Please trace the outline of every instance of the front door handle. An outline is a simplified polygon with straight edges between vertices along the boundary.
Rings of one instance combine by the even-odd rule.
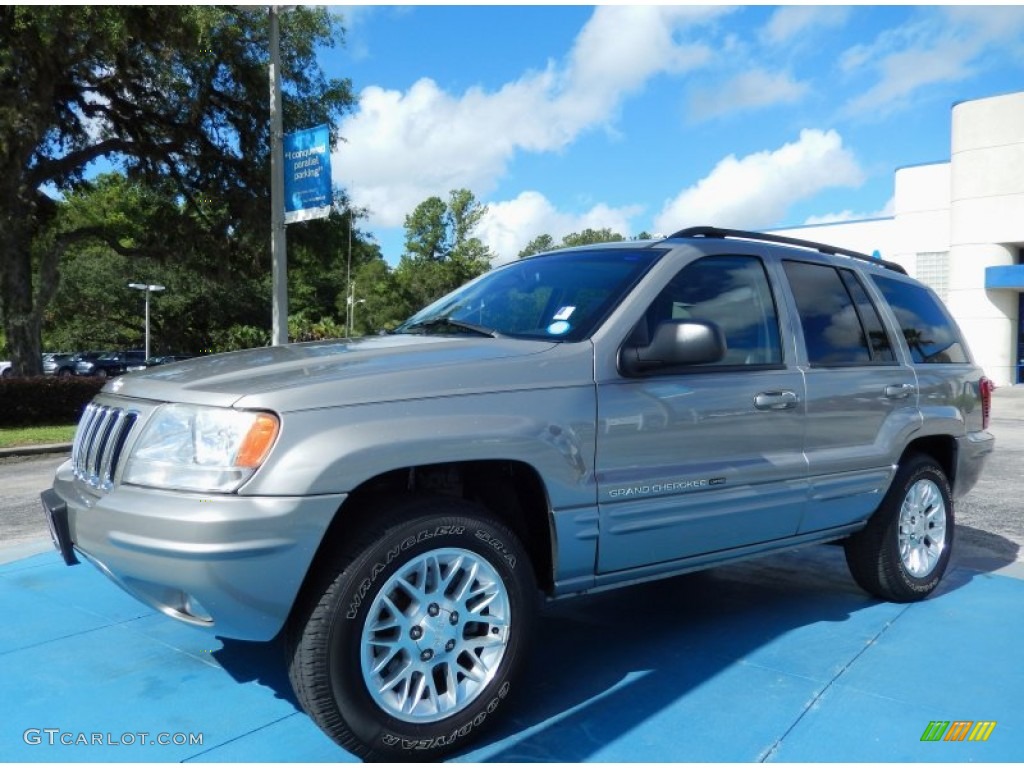
[[[763,410],[784,410],[794,408],[800,400],[795,392],[791,391],[777,391],[775,392],[764,392],[756,394],[753,402],[756,409]]]
[[[890,385],[886,386],[884,392],[886,397],[892,399],[904,399],[908,397],[916,391],[915,385],[903,383],[905,384]]]

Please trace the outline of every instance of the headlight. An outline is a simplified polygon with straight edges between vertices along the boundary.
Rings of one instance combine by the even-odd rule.
[[[269,413],[173,404],[161,406],[148,421],[128,460],[122,480],[130,484],[171,489],[226,493],[234,491],[252,475],[265,459],[277,436],[279,429],[279,418]]]

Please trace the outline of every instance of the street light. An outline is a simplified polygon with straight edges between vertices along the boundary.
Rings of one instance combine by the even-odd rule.
[[[145,291],[145,359],[148,360],[150,356],[150,297],[151,293],[165,290],[165,286],[161,285],[134,283],[129,283],[128,287],[134,289]]]
[[[365,299],[355,299],[355,282],[350,283],[350,291],[347,300],[346,334],[350,339],[352,336],[352,327],[355,321],[355,308],[357,304],[365,304]]]

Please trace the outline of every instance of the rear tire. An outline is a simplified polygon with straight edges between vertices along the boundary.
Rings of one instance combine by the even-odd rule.
[[[954,537],[954,509],[949,483],[941,466],[929,456],[915,454],[906,458],[899,468],[888,492],[864,529],[845,541],[845,550],[848,566],[856,582],[869,593],[891,602],[911,602],[924,599],[937,587],[948,565]]]
[[[415,497],[397,502],[382,518],[380,523],[326,565],[291,618],[286,634],[290,678],[300,704],[322,730],[349,752],[368,760],[433,760],[462,747],[493,721],[515,683],[526,653],[537,607],[537,590],[529,557],[513,532],[490,517],[482,506],[456,498]]]

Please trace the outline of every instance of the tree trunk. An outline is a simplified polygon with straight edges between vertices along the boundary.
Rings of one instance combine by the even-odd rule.
[[[41,344],[41,314],[34,305],[31,250],[23,228],[17,225],[15,215],[4,217],[0,247],[0,302],[3,312],[3,322],[7,345],[11,355],[13,375],[32,376],[42,375]]]

